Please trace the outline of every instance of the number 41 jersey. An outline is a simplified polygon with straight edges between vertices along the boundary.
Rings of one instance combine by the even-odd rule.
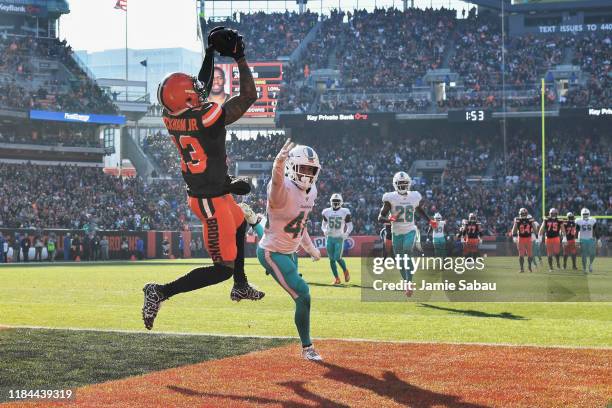
[[[178,149],[181,161],[181,169],[184,180],[188,187],[188,194],[195,197],[208,198],[220,196],[224,194],[227,171],[227,163],[225,143],[226,130],[224,124],[224,109],[216,103],[206,103],[200,107],[189,109],[178,115],[171,115],[164,111],[163,120],[172,140]]]
[[[285,202],[280,206],[273,208],[271,207],[269,198],[266,206],[267,220],[263,236],[259,246],[268,251],[286,254],[292,254],[298,249],[306,224],[308,216],[312,210],[317,196],[317,191],[314,185],[307,191],[302,190],[295,185],[291,180],[285,177],[281,188],[285,188]],[[272,181],[267,186],[268,197],[271,195]]]
[[[416,191],[408,191],[407,194],[400,194],[397,192],[388,192],[383,195],[382,200],[384,202],[389,202],[391,206],[390,214],[396,218],[396,221],[392,222],[392,233],[395,235],[401,235],[417,229],[415,222],[415,210],[420,204],[422,197],[420,193]]]

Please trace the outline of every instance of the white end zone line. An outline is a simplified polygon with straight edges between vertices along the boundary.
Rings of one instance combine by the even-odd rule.
[[[502,347],[512,347],[519,348],[526,347],[548,349],[575,349],[612,350],[612,346],[582,346],[560,345],[521,344],[507,343],[468,342],[432,341],[406,340],[389,340],[354,338],[312,337],[316,340],[327,341],[362,342],[396,344],[452,345],[475,346]],[[162,336],[166,335],[171,336],[197,336],[218,337],[241,338],[282,339],[299,339],[295,336],[246,335],[221,333],[183,332],[160,331],[152,332],[131,330],[88,328],[58,327],[32,326],[22,325],[4,325],[0,324],[0,330],[7,329],[59,330],[73,331],[78,332],[94,332],[111,333],[155,335]]]

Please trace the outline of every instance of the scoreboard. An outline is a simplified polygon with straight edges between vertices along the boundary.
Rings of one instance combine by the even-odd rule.
[[[249,66],[253,75],[258,96],[257,100],[244,115],[246,117],[274,117],[281,86],[283,70],[282,72],[282,62],[249,62]],[[231,95],[239,94],[240,89],[238,65],[231,63]]]

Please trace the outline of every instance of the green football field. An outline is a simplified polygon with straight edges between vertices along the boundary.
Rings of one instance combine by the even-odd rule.
[[[326,259],[316,263],[303,259],[299,268],[310,285],[312,300],[312,333],[315,338],[359,339],[431,342],[452,342],[579,346],[612,347],[612,302],[545,303],[373,302],[361,302],[359,259],[347,259],[353,280],[347,285],[334,288]],[[198,260],[178,260],[99,264],[17,265],[0,267],[0,325],[16,327],[75,328],[145,332],[140,315],[143,284],[150,281],[167,282],[180,276],[202,261]],[[175,297],[164,304],[156,321],[154,332],[202,333],[250,336],[297,336],[293,321],[294,305],[292,299],[262,269],[254,259],[248,259],[247,273],[251,282],[268,294],[261,302],[231,302],[229,298],[230,282]],[[518,277],[516,258],[488,258],[487,274]],[[608,283],[612,278],[612,259],[598,258],[593,279]],[[522,277],[536,280],[545,275],[543,270]]]

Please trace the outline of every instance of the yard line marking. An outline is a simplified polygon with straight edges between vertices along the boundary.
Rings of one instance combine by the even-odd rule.
[[[366,342],[375,343],[406,344],[423,344],[466,345],[500,347],[527,347],[547,349],[555,348],[566,349],[582,349],[605,350],[612,350],[612,346],[583,346],[561,345],[544,345],[527,343],[523,344],[505,343],[469,342],[431,341],[409,340],[389,340],[358,338],[343,338],[321,337],[315,337],[312,339],[323,341]],[[57,330],[93,332],[153,335],[188,336],[201,336],[218,337],[241,338],[283,339],[299,339],[295,336],[246,335],[221,333],[185,332],[174,332],[170,331],[162,332],[153,332],[132,330],[112,329],[86,328],[60,327],[31,326],[23,325],[0,325],[0,328],[11,329]]]

